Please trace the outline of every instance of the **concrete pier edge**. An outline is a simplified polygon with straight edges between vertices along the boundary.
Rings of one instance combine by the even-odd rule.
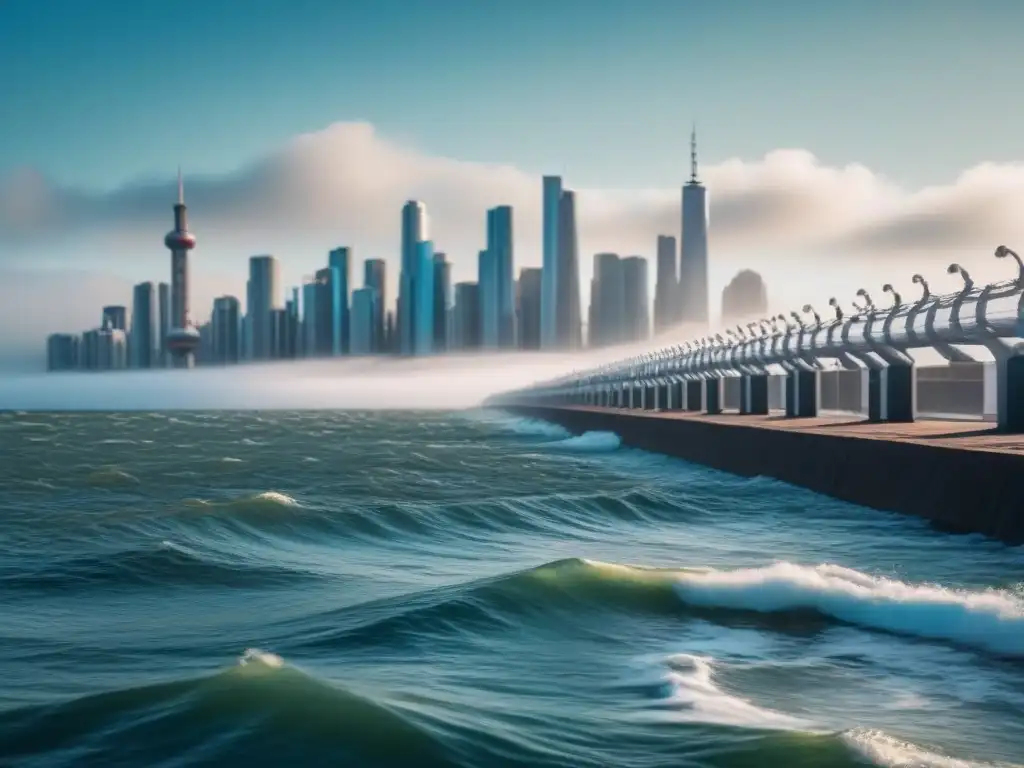
[[[941,530],[962,533],[979,533],[1011,544],[1024,543],[1024,455],[1010,451],[964,449],[919,441],[862,437],[792,429],[777,429],[752,423],[744,416],[709,419],[697,414],[662,419],[658,413],[552,405],[500,405],[501,410],[558,424],[576,435],[589,431],[614,431],[626,446],[664,454],[741,476],[764,476],[868,508],[917,516],[928,520]]]

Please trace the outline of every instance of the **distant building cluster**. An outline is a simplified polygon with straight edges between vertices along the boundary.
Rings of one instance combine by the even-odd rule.
[[[724,289],[722,295],[722,320],[726,323],[732,323],[753,317],[760,318],[766,316],[768,308],[767,290],[761,275],[751,270],[741,270]]]
[[[542,267],[515,270],[512,206],[501,205],[486,211],[486,245],[477,255],[477,281],[452,284],[450,263],[431,241],[426,204],[409,200],[401,210],[401,251],[398,291],[393,307],[388,304],[386,262],[377,258],[363,261],[361,287],[353,283],[354,255],[348,246],[329,251],[324,266],[285,292],[279,259],[272,255],[251,256],[244,300],[232,295],[215,298],[207,320],[194,326],[190,309],[189,254],[198,241],[189,230],[180,173],[173,228],[163,240],[171,255],[171,281],[135,285],[131,306],[104,306],[98,328],[78,334],[53,334],[47,339],[48,370],[96,370],[227,365],[250,361],[384,354],[415,356],[470,350],[570,350],[640,341],[681,323],[708,325],[708,216],[706,191],[697,174],[696,134],[691,137],[691,177],[682,190],[681,249],[673,235],[658,236],[653,303],[649,294],[648,262],[643,256],[596,253],[585,330],[581,313],[575,193],[557,176],[543,177]],[[741,272],[723,293],[723,313],[728,319],[741,309],[763,315],[764,287],[756,273]]]

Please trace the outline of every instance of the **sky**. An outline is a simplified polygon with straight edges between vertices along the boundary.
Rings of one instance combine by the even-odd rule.
[[[1024,5],[1012,0],[822,3],[727,0],[703,4],[669,0],[556,0],[486,3],[469,0],[176,0],[0,0],[0,325],[15,329],[0,342],[0,361],[40,361],[44,334],[96,325],[102,303],[128,303],[133,281],[168,279],[169,259],[161,240],[170,225],[176,169],[181,164],[198,248],[193,252],[194,312],[202,318],[216,294],[244,295],[247,257],[270,252],[281,258],[285,281],[294,284],[323,264],[331,246],[353,245],[357,259],[386,257],[394,298],[401,203],[412,197],[426,202],[436,248],[449,254],[456,280],[474,279],[476,252],[484,243],[484,211],[493,204],[516,206],[516,267],[540,265],[540,175],[556,172],[579,193],[581,279],[586,307],[593,252],[611,250],[653,257],[656,234],[679,234],[679,187],[688,178],[689,128],[697,123],[702,176],[711,197],[711,304],[736,270],[753,267],[765,277],[773,303],[792,306],[927,271],[940,283],[951,259],[970,263],[976,278],[1008,276],[990,254],[1001,241],[1024,248],[1024,101],[1018,98],[1024,53],[1015,36],[1024,21]]]

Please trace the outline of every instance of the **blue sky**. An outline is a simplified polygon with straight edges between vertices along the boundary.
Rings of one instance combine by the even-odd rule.
[[[980,160],[1009,160],[1019,155],[1024,123],[1019,74],[1024,68],[1017,32],[1024,27],[1024,5],[1013,0],[972,2],[922,1],[841,3],[655,0],[552,0],[509,2],[469,0],[7,0],[0,2],[0,175],[15,167],[34,166],[58,183],[105,190],[136,179],[166,175],[179,161],[192,172],[229,172],[265,154],[293,136],[342,120],[362,120],[431,154],[514,165],[533,172],[563,172],[582,187],[675,187],[686,168],[686,138],[691,120],[698,119],[704,156],[711,162],[734,156],[756,158],[776,147],[806,147],[830,165],[857,161],[915,187],[946,180]]]

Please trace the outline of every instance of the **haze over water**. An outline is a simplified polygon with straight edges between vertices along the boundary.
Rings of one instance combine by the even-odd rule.
[[[678,766],[979,766],[1024,764],[1024,552],[982,538],[938,533],[921,520],[862,509],[765,479],[744,479],[623,447],[608,432],[571,437],[556,427],[488,411],[147,411],[113,413],[1,413],[0,429],[0,764],[15,766],[475,766],[668,768]],[[91,377],[95,382],[137,379],[129,374]]]

